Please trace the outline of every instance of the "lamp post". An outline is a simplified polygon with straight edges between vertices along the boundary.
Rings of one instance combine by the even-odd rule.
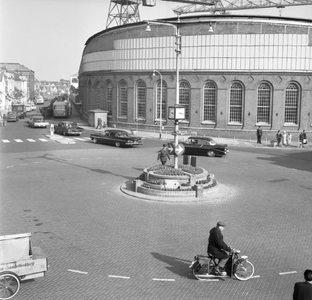
[[[175,30],[175,36],[176,42],[175,40],[176,49],[175,47],[176,57],[176,95],[175,104],[179,106],[179,60],[181,52],[181,37],[179,32],[179,28],[177,25],[170,23],[165,22],[161,22],[147,21],[147,25],[146,30],[148,32],[152,31],[151,30],[150,24],[158,25],[169,26],[173,27]],[[178,144],[178,142],[179,120],[174,120],[174,145],[175,149],[177,148]],[[174,154],[174,168],[177,169],[178,167],[178,155]]]
[[[157,75],[154,73],[158,73],[160,76],[160,85],[161,83],[160,92],[160,113],[159,117],[160,121],[159,136],[160,140],[162,136],[162,96],[163,98],[162,89],[162,75],[159,71],[155,70],[153,72],[153,76]],[[157,92],[156,94],[156,112],[157,112]],[[156,117],[157,117],[157,113],[156,113]]]

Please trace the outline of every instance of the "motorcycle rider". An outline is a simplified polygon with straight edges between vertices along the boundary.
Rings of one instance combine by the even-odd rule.
[[[226,263],[230,257],[230,255],[226,252],[230,252],[233,250],[223,241],[223,237],[222,232],[224,229],[226,225],[224,222],[221,221],[217,222],[217,226],[210,230],[210,235],[208,239],[208,243],[207,252],[214,257],[219,259],[218,265],[215,269],[216,273],[219,275],[223,276],[227,275],[227,274],[224,269]]]

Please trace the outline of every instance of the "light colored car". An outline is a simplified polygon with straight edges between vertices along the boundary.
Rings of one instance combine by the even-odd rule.
[[[29,121],[28,125],[29,127],[36,128],[44,127],[45,129],[49,124],[49,122],[45,121],[45,119],[41,116],[35,116]]]
[[[26,112],[28,112],[32,111],[32,105],[30,104],[26,104],[25,106]]]
[[[40,104],[44,104],[44,100],[42,96],[38,96],[36,99],[36,103],[37,105]]]

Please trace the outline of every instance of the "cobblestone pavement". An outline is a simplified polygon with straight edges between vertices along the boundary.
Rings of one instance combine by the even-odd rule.
[[[48,257],[50,267],[46,277],[23,283],[20,292],[14,299],[32,300],[69,299],[174,299],[257,300],[265,299],[280,300],[291,299],[293,284],[302,279],[302,273],[307,267],[311,268],[311,189],[311,152],[307,151],[300,153],[295,149],[282,154],[262,149],[238,151],[232,150],[228,156],[221,158],[211,158],[199,157],[196,163],[215,175],[220,184],[220,192],[213,195],[206,203],[164,203],[145,201],[124,195],[119,188],[124,182],[139,176],[144,167],[156,164],[156,147],[148,146],[126,149],[99,145],[93,149],[65,150],[5,154],[1,158],[1,224],[0,235],[27,232],[31,232],[33,244],[41,247]],[[230,279],[204,283],[195,280],[189,272],[188,266],[195,254],[205,254],[208,232],[220,219],[228,224],[224,233],[225,239],[232,247],[237,248],[247,255],[255,266],[255,278],[245,282]]]

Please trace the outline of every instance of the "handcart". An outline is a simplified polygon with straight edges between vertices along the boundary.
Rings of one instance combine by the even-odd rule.
[[[26,280],[32,279],[45,276],[45,273],[48,268],[48,263],[45,255],[39,247],[32,247],[31,242],[31,233],[22,233],[24,234],[19,234],[0,236],[0,299],[11,299],[17,294],[20,288],[20,282]]]

